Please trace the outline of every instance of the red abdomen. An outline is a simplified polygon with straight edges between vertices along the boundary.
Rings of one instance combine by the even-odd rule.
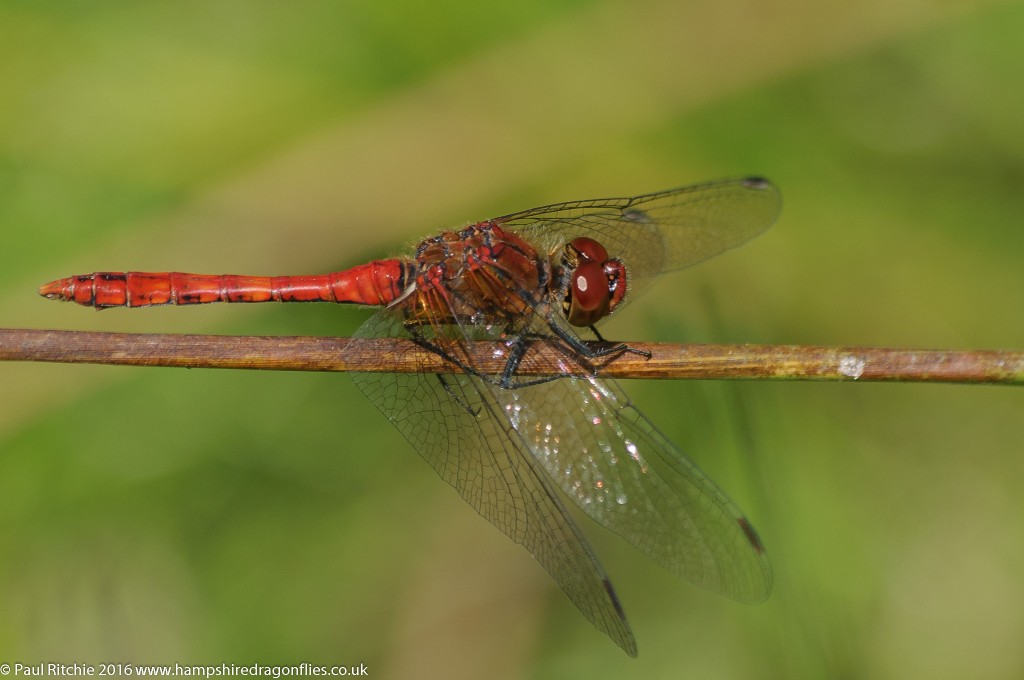
[[[74,302],[99,309],[114,307],[136,307],[171,304],[181,305],[220,302],[329,302],[374,305],[386,305],[402,294],[407,283],[408,262],[398,259],[374,261],[342,272],[321,275],[264,277],[229,275],[207,275],[172,272],[99,272],[56,280],[41,287],[39,293],[48,298]]]

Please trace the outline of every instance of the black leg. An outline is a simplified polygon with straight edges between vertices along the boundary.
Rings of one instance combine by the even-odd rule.
[[[474,410],[461,396],[455,393],[446,379],[444,374],[435,374],[435,376],[439,381],[441,383],[442,387],[455,402],[474,418],[478,416],[481,411],[478,409]]]
[[[407,329],[413,342],[457,367],[464,372],[503,389],[517,389],[546,383],[565,377],[573,377],[566,374],[557,374],[524,380],[515,380],[517,371],[532,342],[536,341],[551,342],[551,336],[535,333],[522,333],[509,343],[510,351],[507,361],[500,375],[483,374],[439,345],[423,337],[418,327],[409,325]],[[551,343],[582,369],[587,376],[597,376],[598,368],[591,364],[591,360],[600,359],[627,352],[650,358],[650,352],[634,349],[623,343],[616,343],[595,349],[586,344],[576,336],[550,320],[548,326],[560,342]],[[443,387],[466,411],[475,416],[476,412],[457,395],[442,374],[437,375]],[[590,327],[600,342],[607,343],[594,327]]]

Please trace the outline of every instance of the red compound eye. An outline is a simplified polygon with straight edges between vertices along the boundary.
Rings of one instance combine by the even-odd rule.
[[[610,297],[607,313],[611,313],[621,303],[625,296],[627,288],[626,280],[627,281],[625,268],[619,259],[612,259],[605,262],[603,266],[603,272],[606,277],[606,284],[608,288]]]
[[[582,260],[595,262],[601,264],[608,260],[608,254],[605,248],[598,242],[592,239],[585,237],[579,237],[570,242],[570,247],[577,252]]]
[[[601,266],[595,263],[587,262],[579,265],[573,273],[572,288],[572,293],[575,301],[585,310],[594,310],[606,305],[609,297],[609,291],[607,285],[607,279]]]
[[[563,261],[564,266],[569,273],[564,308],[567,320],[573,325],[583,327],[592,325],[611,312],[624,298],[626,291],[626,270],[619,259],[609,259],[607,251],[599,242],[587,237],[577,237],[567,244]]]
[[[588,326],[593,324],[608,313],[609,309],[610,290],[608,284],[608,278],[601,265],[595,262],[580,262],[571,275],[567,313],[567,320],[574,326]]]

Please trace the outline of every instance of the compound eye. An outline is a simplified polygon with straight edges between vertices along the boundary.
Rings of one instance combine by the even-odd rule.
[[[606,283],[609,293],[609,298],[608,313],[612,313],[625,297],[627,289],[627,277],[625,268],[619,259],[610,259],[604,263],[603,272],[606,277]]]
[[[611,294],[608,277],[600,263],[587,261],[579,263],[571,275],[566,317],[570,324],[581,327],[592,325],[608,314]]]
[[[602,265],[608,258],[608,254],[605,248],[598,242],[592,239],[585,237],[579,237],[572,240],[569,245],[574,250],[579,254],[580,259],[597,263]]]

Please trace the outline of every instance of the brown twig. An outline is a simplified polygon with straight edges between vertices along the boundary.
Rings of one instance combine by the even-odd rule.
[[[458,369],[434,354],[406,340],[389,338],[365,339],[306,337],[133,334],[46,330],[0,329],[0,360],[182,367],[314,371],[411,372],[450,372]],[[650,358],[631,353],[614,354],[593,366],[601,376],[622,378],[847,380],[937,382],[989,384],[1024,384],[1024,351],[971,350],[934,350],[774,345],[692,345],[629,343],[630,348],[650,353]],[[547,343],[535,343],[526,354],[516,375],[546,375],[566,364],[566,353]],[[479,342],[472,347],[475,365],[483,373],[501,373],[507,358],[507,348],[503,343]]]

